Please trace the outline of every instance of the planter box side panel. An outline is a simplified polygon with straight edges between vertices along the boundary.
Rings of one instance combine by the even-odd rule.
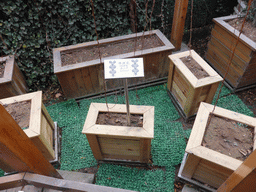
[[[192,178],[208,184],[213,187],[218,188],[233,172],[233,171],[218,165],[202,159],[198,165],[196,169]]]
[[[206,184],[208,184],[213,187],[218,188],[233,172],[233,170],[228,169],[217,164],[212,163],[206,160],[192,154],[188,154],[181,175],[189,179],[194,179]]]
[[[170,69],[169,74],[172,74],[172,81],[170,82],[169,89],[175,97],[183,110],[186,104],[187,99],[189,95],[189,90],[192,85],[189,82],[178,68],[174,65],[172,61],[171,61],[170,65],[172,66],[169,68],[173,70],[171,71]]]
[[[238,87],[247,87],[245,86],[256,84],[256,75],[255,77],[256,71],[256,52],[253,52],[252,55],[251,60],[245,72],[243,77],[239,83]]]
[[[228,63],[237,40],[236,34],[233,34],[218,23],[215,23],[213,30],[212,28],[211,38],[208,44],[208,48],[206,54],[206,59],[212,66],[215,70],[223,76],[224,76],[228,67]],[[253,63],[256,63],[253,61],[251,61],[254,54],[252,48],[240,40],[236,48],[234,56],[230,66],[229,71],[227,75],[226,80],[233,88],[241,88],[250,85],[255,84],[256,80],[251,74],[252,74],[255,67]]]
[[[6,83],[4,83],[0,84],[0,91],[1,89],[0,94],[0,99],[7,98],[15,95],[16,92],[15,91],[12,86],[12,83],[10,82]]]
[[[98,136],[98,139],[101,150],[103,157],[103,159],[110,159],[115,160],[113,159],[121,160],[125,160],[130,159],[135,161],[139,161],[140,153],[140,140],[138,139],[132,139],[122,138],[116,137]]]
[[[31,140],[39,150],[43,153],[44,157],[48,160],[52,160],[55,159],[55,155],[54,153],[53,146],[50,146],[50,145],[42,135],[41,135],[37,137],[30,138]]]
[[[103,73],[102,75],[103,71],[102,63],[101,65],[97,65],[69,71],[57,73],[57,76],[61,86],[67,98],[75,98],[84,96],[90,94],[97,93],[104,90],[103,85]]]
[[[145,79],[146,81],[153,80],[157,80],[158,78],[167,77],[168,75],[169,68],[168,55],[169,55],[173,52],[171,51],[161,51],[163,52],[158,52],[145,55],[143,55],[144,65],[144,71]]]
[[[1,91],[0,94],[0,99],[1,99],[14,96],[19,95],[25,94],[28,90],[28,88],[24,77],[18,67],[17,64],[14,63],[14,68],[13,75],[11,81],[5,83],[1,83],[0,86]]]
[[[24,77],[17,64],[15,62],[14,65],[13,80],[13,82],[15,86],[14,88],[17,90],[17,94],[19,94],[19,95],[27,93],[28,89],[25,78]]]

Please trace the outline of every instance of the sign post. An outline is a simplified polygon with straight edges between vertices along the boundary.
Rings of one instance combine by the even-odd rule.
[[[104,71],[105,79],[114,79],[123,78],[124,84],[124,88],[126,101],[127,113],[127,123],[129,127],[130,125],[130,111],[129,106],[128,87],[127,78],[144,77],[144,73],[143,58],[133,58],[131,59],[118,59],[104,60]]]

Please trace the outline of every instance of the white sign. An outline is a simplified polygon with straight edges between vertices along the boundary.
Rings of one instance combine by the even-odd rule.
[[[134,58],[130,59],[120,59],[104,60],[104,69],[105,79],[124,78],[140,77],[144,77],[144,73],[143,58]]]

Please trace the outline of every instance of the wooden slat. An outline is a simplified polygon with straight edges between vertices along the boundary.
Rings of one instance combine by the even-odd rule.
[[[195,170],[196,172],[197,167],[200,162],[201,159],[198,157],[192,154],[188,154],[183,170],[181,174],[183,176],[190,179],[193,177]]]
[[[140,142],[140,162],[145,163],[149,163],[151,148],[151,139],[141,139]]]
[[[236,37],[233,36],[225,30],[219,25],[216,25],[215,23],[214,30],[212,33],[212,35],[227,47],[232,50],[233,50],[234,46],[236,43]],[[247,46],[243,44],[240,40],[236,48],[237,49],[237,53],[235,52],[237,55],[245,61],[246,61],[246,57],[250,57],[252,50]],[[243,56],[241,55],[245,55],[245,58],[244,56]]]
[[[101,145],[100,147],[99,142],[96,135],[87,134],[86,136],[89,143],[94,156],[96,160],[101,160],[103,159],[103,155],[101,149]]]
[[[208,44],[209,53],[213,52],[221,59],[224,66],[222,67],[227,68],[229,61],[230,61],[231,53],[228,55],[227,55],[222,51],[220,46],[217,46],[213,45],[211,42],[209,43]],[[247,66],[249,64],[245,63],[244,64],[240,63],[236,63],[236,60],[234,59],[233,58],[230,66],[230,70],[232,70],[240,76],[242,76],[244,72],[244,70]],[[241,67],[242,67],[244,68],[242,69]],[[242,66],[240,65],[244,65]]]
[[[227,47],[223,44],[216,38],[213,36],[212,36],[210,41],[208,44],[209,46],[209,43],[213,46],[220,50],[224,56],[225,55],[229,60],[232,54],[233,49],[229,47]],[[250,57],[246,57],[243,55],[241,56],[240,54],[241,57],[238,56],[236,52],[235,50],[235,52],[235,53],[233,57],[234,63],[238,65],[236,66],[241,69],[240,70],[244,71],[246,68],[251,59]],[[242,56],[244,57],[242,58],[241,58]],[[234,49],[236,50],[237,50],[238,49]]]
[[[0,178],[0,190],[6,190],[8,189],[17,187],[22,186],[25,184],[24,180],[23,180],[25,173],[19,173],[17,174],[1,177]],[[16,190],[17,192],[17,189]]]
[[[51,164],[45,158],[41,152],[39,150],[32,142],[11,116],[5,109],[1,104],[0,107],[0,133],[1,131],[0,137],[0,141],[2,145],[6,146],[14,155],[18,159],[20,159],[20,162],[25,163],[26,167],[17,168],[16,171],[25,171],[30,170],[36,173],[39,173],[45,175],[57,177],[61,178],[61,177]],[[6,163],[9,160],[5,159]],[[10,160],[11,162],[11,158],[10,156]],[[14,165],[9,165],[12,166]]]
[[[111,137],[100,137],[99,135],[98,139],[99,143],[100,144],[102,153],[105,155],[105,154],[110,155],[130,155],[139,156],[140,153],[139,148],[140,144],[139,140],[123,139],[119,139]]]
[[[218,192],[232,191],[233,192],[240,192],[242,188],[243,190],[241,191],[252,191],[250,190],[252,186],[255,186],[255,177],[256,157],[256,151],[255,149],[252,153],[234,172],[218,189]],[[249,184],[250,185],[245,185],[245,184]],[[255,188],[252,189],[255,190]]]
[[[24,180],[28,183],[38,187],[42,187],[40,186],[46,187],[52,189],[65,191],[82,192],[110,192],[108,191],[115,192],[131,192],[130,190],[120,189],[116,188],[108,187],[97,185],[87,183],[83,183],[79,182],[66,180],[54,178],[52,178],[36,174],[26,173]]]
[[[206,183],[213,187],[218,188],[233,172],[233,170],[230,170],[224,167],[219,166],[211,162],[205,160],[201,160],[194,173],[193,178],[194,179],[198,180],[204,183]]]
[[[225,67],[225,63],[223,63],[223,60],[218,57],[219,56],[214,53],[212,53],[209,49],[206,55],[206,58],[220,75],[224,78],[225,73],[226,75],[226,69],[228,68],[223,68],[224,65]],[[225,79],[225,81],[227,81],[234,87],[235,87],[239,84],[238,83],[241,78],[242,77],[237,74],[231,69],[229,69],[229,73],[227,75]]]

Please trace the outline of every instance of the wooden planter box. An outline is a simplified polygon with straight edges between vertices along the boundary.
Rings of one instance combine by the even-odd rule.
[[[118,104],[108,104],[109,110],[105,104],[97,103],[91,103],[85,123],[83,128],[82,133],[86,135],[93,153],[95,159],[100,160],[130,161],[144,163],[148,163],[150,158],[151,145],[151,141],[154,136],[154,106],[142,106],[130,105],[130,114],[139,114],[143,115],[143,127],[118,126],[106,125],[102,125],[96,124],[96,122],[99,112],[107,112],[126,113],[126,105]]]
[[[202,147],[202,143],[204,136],[208,120],[210,114],[213,110],[213,105],[202,102],[198,111],[192,130],[185,152],[188,153],[181,175],[186,178],[196,180],[209,185],[212,187],[217,188],[240,166],[243,161],[234,158],[203,146]],[[254,138],[256,133],[256,119],[245,115],[234,112],[218,107],[216,107],[213,113],[214,115],[236,121],[241,123],[246,124],[254,128]],[[253,151],[255,150],[256,144],[254,141]]]
[[[196,114],[201,101],[204,102],[211,103],[216,91],[220,81],[222,81],[222,78],[194,51],[192,50],[175,54],[169,56],[170,62],[170,66],[167,87],[172,99],[183,116],[183,117],[188,118]],[[199,79],[194,75],[186,65],[182,62],[180,58],[186,57],[190,55],[197,63],[198,63],[209,76]]]
[[[42,102],[42,91],[37,91],[39,92],[35,92],[13,97],[7,98],[0,100],[0,101],[3,105],[8,104],[25,101],[30,101],[31,103],[30,111],[29,126],[26,130],[25,128],[24,131],[27,135],[38,148],[40,149],[47,160],[53,160],[55,159],[55,155],[53,147],[54,142],[53,139],[54,131],[55,127],[54,123],[45,107]]]
[[[237,16],[233,15],[231,16],[221,17],[213,19],[215,24],[211,34],[211,38],[208,44],[208,48],[206,54],[206,59],[216,71],[224,77],[225,74],[228,67],[228,63],[232,54],[234,48],[239,34],[239,31],[235,29],[226,22],[227,21],[237,18]],[[254,86],[255,86],[256,82],[256,75],[255,77],[256,69],[256,43],[249,39],[245,35],[241,34],[240,39],[233,58],[231,64],[229,71],[225,80],[233,91],[237,91]]]
[[[71,65],[63,66],[62,61],[63,54],[64,55],[76,53],[84,49],[88,50],[97,47],[98,45],[97,41],[90,42],[64,47],[53,49],[54,61],[54,72],[57,76],[63,90],[67,98],[75,98],[102,93],[104,93],[104,76],[103,65],[104,59],[120,59],[138,57],[143,57],[144,61],[144,72],[145,76],[143,78],[129,79],[128,84],[130,86],[165,79],[168,75],[168,55],[171,54],[174,47],[164,35],[159,30],[149,31],[149,32],[133,34],[100,40],[99,41],[100,46],[106,46],[132,40],[136,41],[137,38],[143,37],[156,36],[162,46],[149,49],[140,50],[113,56],[108,56],[101,52],[101,61],[96,50],[98,59],[84,62],[70,63]],[[118,80],[112,80],[106,80],[106,85],[107,91],[112,91],[123,87],[123,84]],[[122,49],[125,50],[126,46]]]
[[[0,57],[0,62],[5,62],[4,76],[2,77],[0,77],[0,99],[23,94],[27,92],[28,90],[28,88],[24,77],[18,67],[14,59],[14,56],[9,56],[5,57]]]

